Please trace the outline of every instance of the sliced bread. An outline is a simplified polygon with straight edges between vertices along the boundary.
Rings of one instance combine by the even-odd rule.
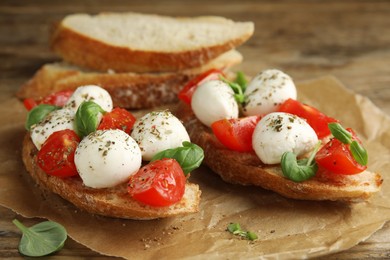
[[[27,170],[40,188],[57,194],[72,203],[79,208],[91,213],[110,217],[143,220],[160,218],[192,213],[197,212],[199,205],[201,192],[198,185],[186,182],[185,193],[181,201],[169,207],[153,207],[142,204],[132,199],[127,192],[127,187],[126,183],[111,188],[99,189],[89,188],[83,185],[82,179],[78,177],[62,178],[51,176],[42,171],[36,162],[37,150],[30,137],[28,132],[24,138],[23,145],[22,158]]]
[[[76,14],[66,16],[53,31],[51,39],[51,46],[64,60],[82,67],[103,71],[112,70],[119,72],[155,72],[176,71],[200,66],[222,54],[238,46],[250,38],[254,31],[254,24],[250,22],[236,22],[221,17],[207,16],[188,18],[177,18],[165,16],[133,13],[104,13],[96,15]]]
[[[38,100],[43,97],[55,92],[63,90],[73,90],[80,86],[87,85],[98,85],[106,89],[110,94],[113,100],[114,106],[116,106],[132,109],[149,108],[167,104],[177,101],[177,93],[189,80],[206,71],[213,68],[224,70],[242,61],[242,56],[237,50],[232,50],[221,55],[204,65],[196,68],[184,70],[179,72],[157,73],[116,73],[112,71],[105,72],[101,72],[83,69],[77,66],[73,66],[63,62],[47,64],[41,67],[30,80],[23,84],[17,94],[20,99],[31,98]]]
[[[243,153],[230,150],[226,148],[216,139],[211,130],[196,119],[188,105],[181,103],[177,110],[176,115],[183,120],[192,142],[196,143],[203,148],[205,155],[204,163],[208,166],[225,181],[230,183],[244,185],[255,185],[278,193],[288,198],[304,200],[357,201],[367,199],[379,190],[383,180],[379,174],[367,171],[354,175],[335,175],[331,176],[317,175],[309,180],[301,182],[295,182],[290,180],[283,176],[280,165],[267,165],[262,163],[255,153],[251,153],[247,152]]]

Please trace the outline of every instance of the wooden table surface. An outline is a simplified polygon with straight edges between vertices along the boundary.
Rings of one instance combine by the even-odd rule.
[[[34,1],[0,0],[0,88],[3,93],[12,93],[43,64],[59,59],[48,49],[48,29],[51,23],[60,19],[67,14],[77,12],[96,13],[102,11],[131,11],[185,16],[208,15],[220,15],[236,20],[249,20],[255,23],[255,34],[245,45],[239,48],[245,59],[240,68],[250,76],[266,68],[278,68],[288,73],[297,81],[333,74],[349,88],[368,97],[385,112],[390,115],[390,1],[311,1],[307,0],[287,1],[202,1],[198,0],[184,1],[124,1],[111,0],[107,1],[64,1],[46,0]],[[328,256],[322,259],[376,259],[390,258],[390,225],[389,223],[365,241],[346,251]],[[28,226],[41,221],[37,219],[24,219],[8,209],[0,207],[0,258],[20,258],[17,248],[20,237],[19,233],[11,222],[16,217],[23,220]],[[108,259],[69,239],[64,248],[55,258],[64,259],[72,258]]]

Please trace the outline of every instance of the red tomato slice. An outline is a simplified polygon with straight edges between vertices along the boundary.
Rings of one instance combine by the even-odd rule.
[[[49,104],[57,106],[61,106],[61,107],[65,105],[74,91],[72,90],[64,90],[66,91],[61,91],[53,93],[47,96],[40,101],[40,104]]]
[[[37,158],[38,164],[41,169],[48,174],[51,175],[63,178],[78,175],[74,161],[74,157],[75,151],[80,141],[80,139],[77,135],[73,130],[65,129],[67,130],[61,130],[53,133],[49,137],[44,143],[38,153]]]
[[[252,144],[252,136],[255,128],[261,117],[259,116],[249,116],[244,118],[232,119],[224,119],[214,122],[211,126],[214,134],[221,143],[228,148],[235,151],[244,152],[248,152],[253,151]]]
[[[327,116],[315,108],[305,104],[293,99],[288,99],[281,105],[278,111],[280,112],[284,112],[296,115],[307,120],[308,124],[313,128],[317,135],[319,139],[329,136],[331,134],[329,129],[328,124],[332,122],[338,122],[338,120]]]
[[[324,146],[316,153],[315,159],[318,165],[323,168],[333,173],[338,174],[350,175],[359,173],[365,170],[368,166],[359,165],[353,157],[348,144],[345,144],[335,138],[333,138]],[[360,142],[353,131],[349,127],[347,130],[352,133],[352,139]]]
[[[130,112],[124,109],[120,108],[114,108],[111,112],[105,113],[97,129],[99,130],[114,129],[118,129],[122,130],[127,133],[128,133],[129,135],[136,120],[136,119]]]
[[[160,207],[169,206],[181,200],[184,194],[186,179],[182,169],[177,161],[173,159],[164,158],[164,159],[154,161],[142,167],[135,175],[131,176],[128,185],[128,191],[131,196],[138,201],[151,206]]]
[[[35,101],[35,100],[31,98],[27,98],[23,101],[25,108],[29,111],[36,106],[40,104],[48,104],[57,106],[61,106],[61,107],[65,105],[70,97],[73,93],[75,91],[71,90],[64,90],[66,91],[61,91],[53,93],[47,96],[40,100]]]
[[[219,79],[220,74],[221,75],[223,76],[223,72],[217,69],[212,69],[203,73],[189,81],[178,94],[178,98],[188,104],[190,104],[192,96],[197,86],[202,84],[203,83],[211,80],[215,80]]]
[[[29,111],[33,108],[39,104],[33,99],[31,98],[27,98],[23,100],[24,107]]]

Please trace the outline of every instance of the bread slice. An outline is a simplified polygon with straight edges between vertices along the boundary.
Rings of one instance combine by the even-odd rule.
[[[167,104],[177,101],[177,94],[182,87],[192,78],[210,69],[215,68],[223,70],[241,62],[243,58],[241,54],[236,50],[232,50],[221,55],[203,66],[178,72],[164,73],[128,73],[100,72],[83,69],[79,67],[70,65],[64,62],[47,64],[42,67],[35,74],[31,79],[22,85],[17,94],[20,99],[31,98],[38,100],[43,97],[57,91],[70,89],[73,90],[80,86],[87,85],[98,85],[106,89],[110,94],[113,100],[114,106],[132,109],[149,108]]]
[[[236,22],[220,17],[208,16],[189,18],[175,18],[166,16],[130,13],[104,13],[96,15],[76,14],[66,16],[53,31],[51,39],[51,48],[66,61],[82,67],[103,71],[112,70],[119,72],[157,72],[176,71],[198,67],[226,52],[238,46],[250,38],[255,30],[252,22]]]
[[[203,148],[205,154],[204,163],[220,176],[224,181],[235,184],[260,186],[265,189],[274,191],[288,198],[304,200],[356,201],[368,199],[373,194],[378,192],[383,180],[379,174],[366,171],[356,175],[343,175],[331,176],[317,175],[309,180],[301,182],[295,182],[283,177],[280,165],[266,165],[262,163],[255,153],[245,153],[237,152],[227,149],[216,139],[211,130],[194,117],[189,106],[184,104],[180,104],[175,114],[183,120],[192,142],[197,144]]]
[[[48,175],[40,169],[36,162],[37,150],[30,137],[29,133],[24,137],[22,155],[23,161],[27,170],[39,186],[43,189],[57,194],[72,203],[79,208],[87,211],[91,213],[110,217],[143,220],[160,218],[192,213],[197,212],[200,200],[201,192],[196,184],[187,183],[185,187],[185,193],[181,201],[169,207],[153,207],[141,204],[134,200],[128,195],[126,183],[117,186],[112,188],[96,189],[85,187],[82,182],[81,178],[77,177],[66,178],[62,179],[57,177]]]

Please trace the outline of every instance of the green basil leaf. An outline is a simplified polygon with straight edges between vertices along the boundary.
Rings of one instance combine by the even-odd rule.
[[[333,136],[340,141],[345,144],[350,144],[352,141],[352,134],[345,129],[338,123],[329,123],[328,126]]]
[[[32,125],[37,124],[41,121],[51,112],[55,110],[59,109],[59,107],[51,105],[45,104],[40,104],[29,111],[25,125],[25,127],[28,131],[30,130]]]
[[[258,238],[257,234],[253,233],[255,232],[247,231],[246,234],[246,238],[252,241],[258,239]]]
[[[227,84],[231,87],[235,94],[234,95],[236,101],[240,104],[244,103],[245,99],[242,86],[235,82],[232,82],[228,80],[222,76],[220,76],[220,80]]]
[[[200,166],[204,158],[204,153],[202,148],[195,144],[185,141],[182,147],[173,148],[162,151],[154,155],[151,161],[158,160],[164,158],[173,158],[179,163],[182,168],[185,175],[189,173]]]
[[[234,234],[235,233],[238,231],[242,231],[239,223],[230,223],[227,228],[227,229],[229,232]]]
[[[238,71],[236,75],[235,83],[236,83],[240,86],[241,86],[242,91],[244,92],[246,88],[248,83],[246,78],[243,72],[239,71]]]
[[[97,128],[99,123],[99,113],[105,113],[105,111],[99,105],[92,101],[85,101],[80,104],[80,105],[75,115],[75,125],[77,134],[82,138],[86,136],[92,132],[96,131]]]
[[[67,238],[67,232],[63,226],[55,222],[51,221],[45,221],[28,228],[21,223],[16,219],[12,221],[23,233],[19,246],[19,252],[24,255],[29,256],[35,257],[48,255],[54,252],[59,251],[63,247],[65,242]]]
[[[304,181],[309,179],[315,175],[318,169],[318,167],[314,160],[310,161],[309,163],[309,159],[297,160],[296,156],[294,153],[290,152],[286,152],[282,155],[281,162],[281,166],[283,175],[289,179],[293,181],[298,182]]]
[[[368,162],[368,154],[365,148],[360,145],[355,139],[350,145],[350,148],[352,155],[356,161],[357,162],[361,165],[365,166]]]

